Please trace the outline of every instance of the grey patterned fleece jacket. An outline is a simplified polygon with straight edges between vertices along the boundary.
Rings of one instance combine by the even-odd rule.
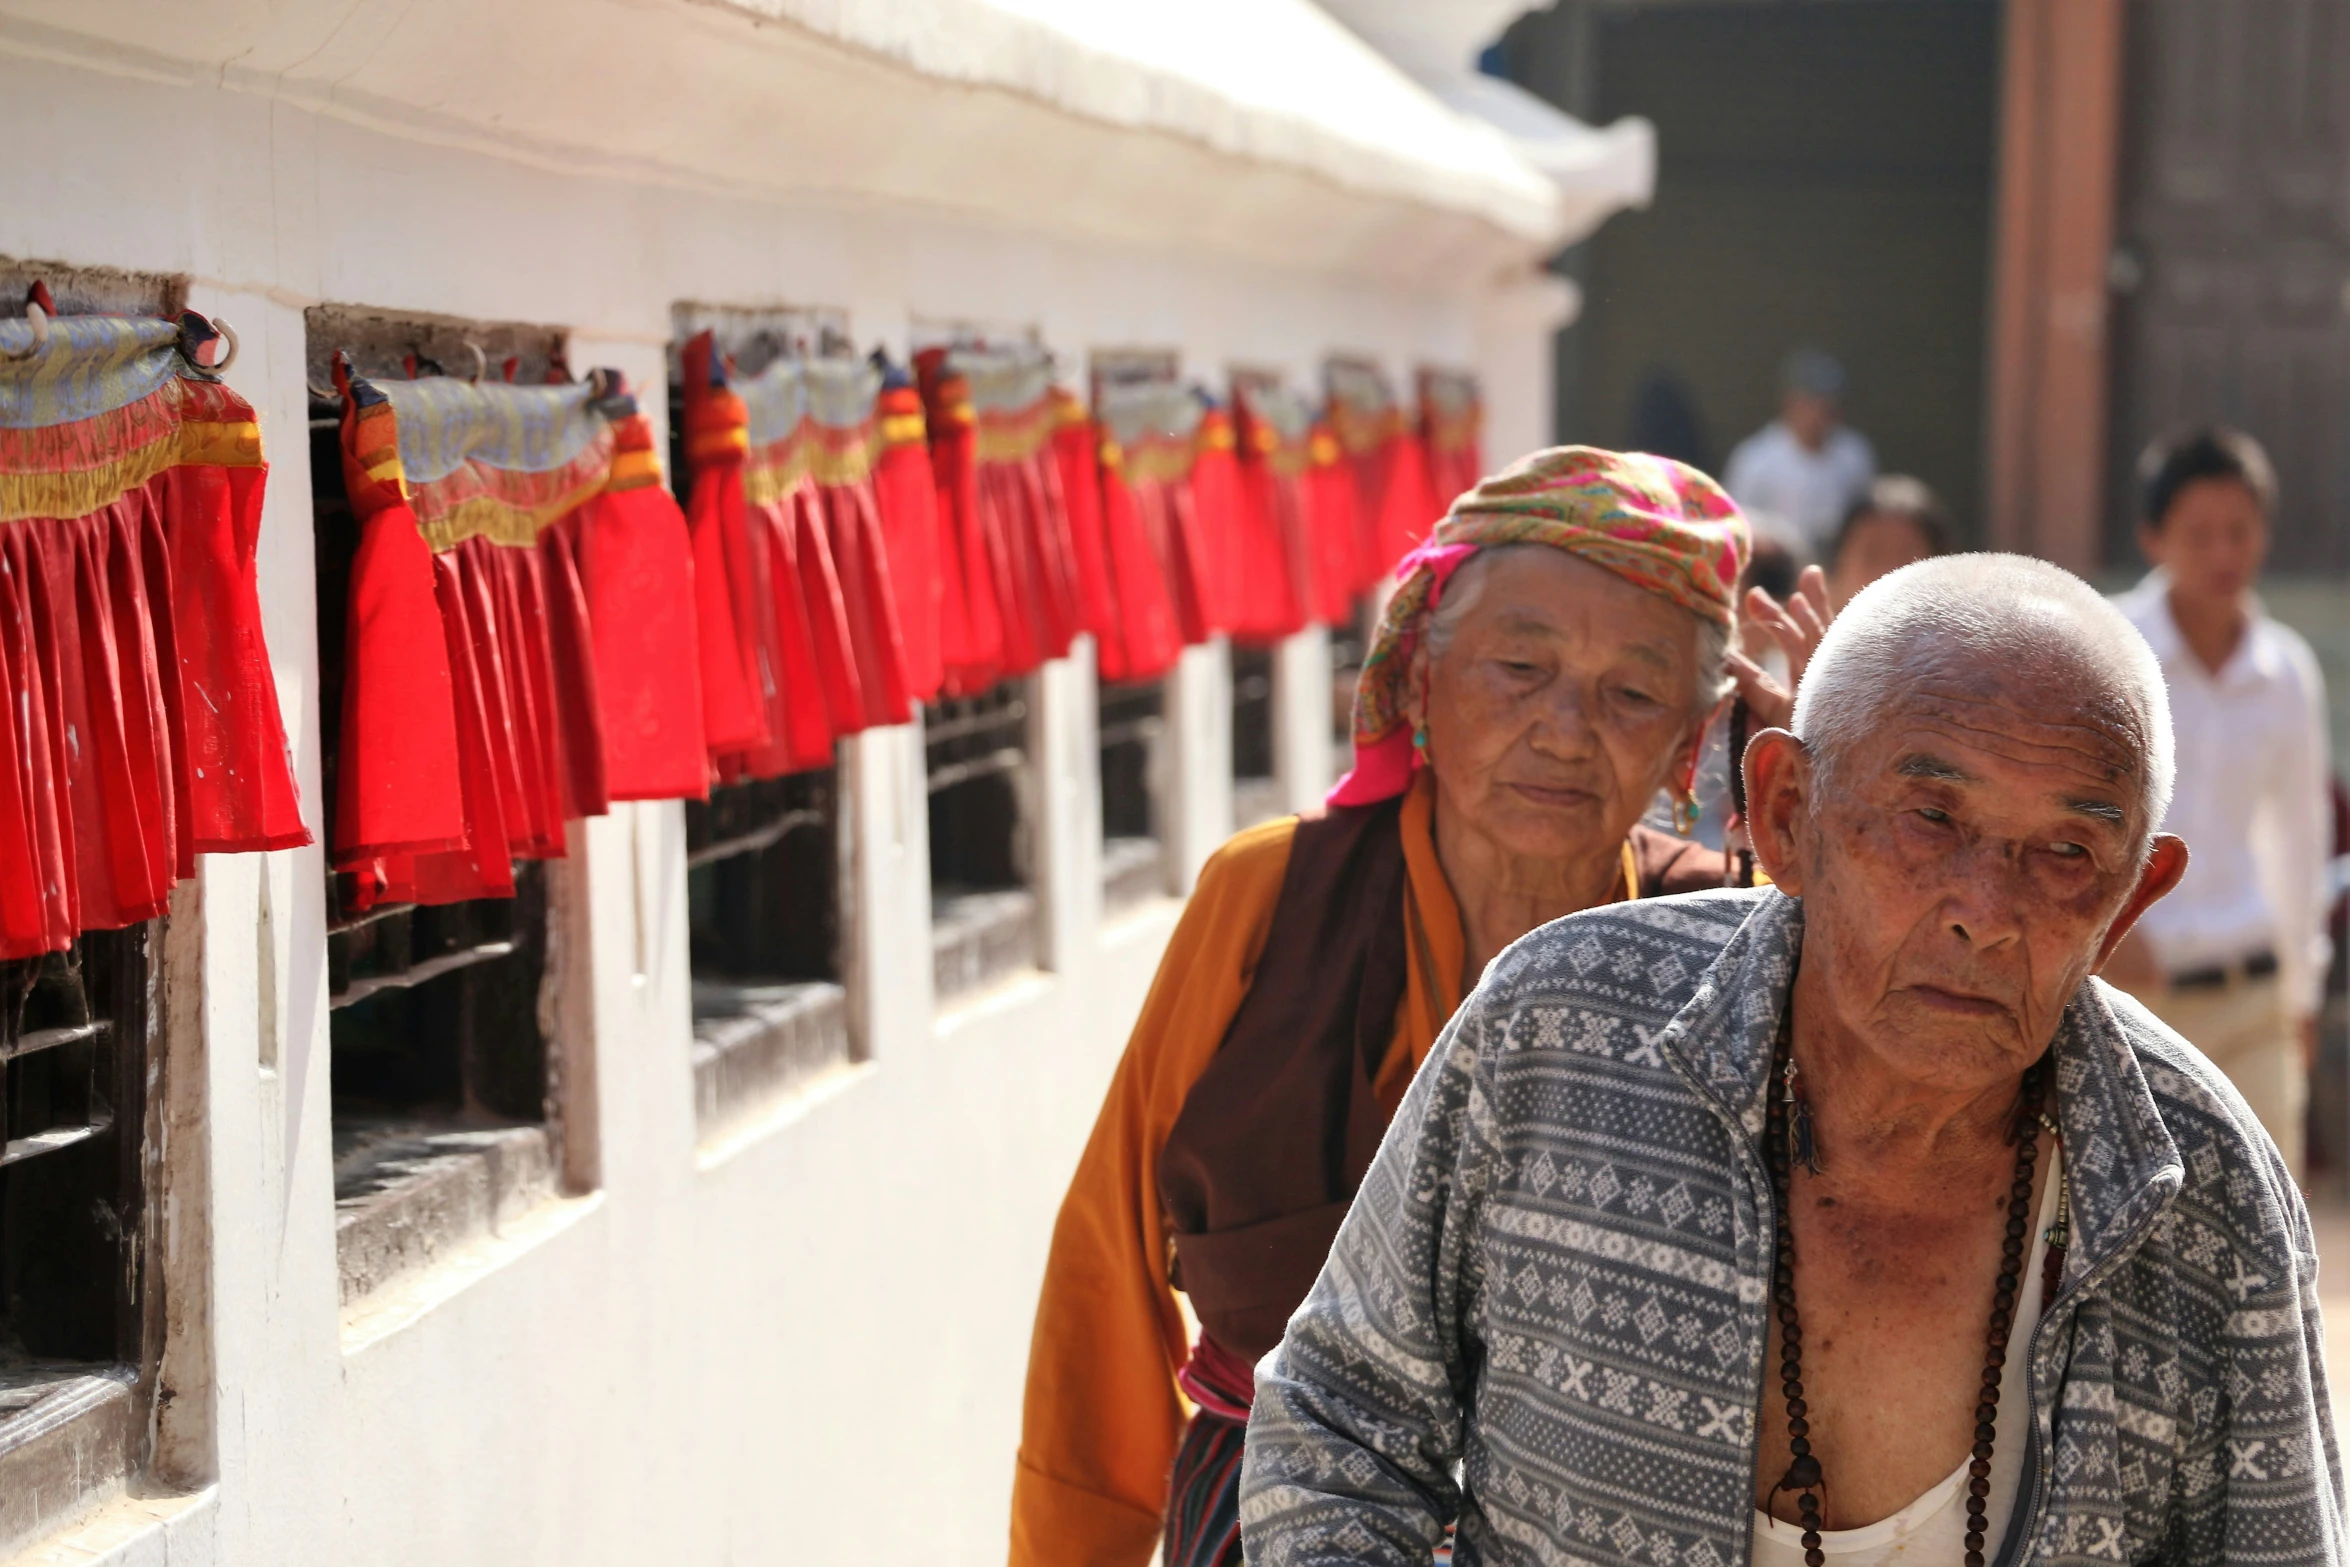
[[[1458,1519],[1457,1563],[1721,1567],[1748,1561],[1774,1202],[1759,1146],[1768,1063],[1802,933],[1800,904],[1768,889],[1644,901],[1574,916],[1531,934],[1496,962],[1416,1078],[1308,1299],[1258,1378],[1240,1511],[1251,1567],[1426,1566],[1448,1520]],[[2031,1340],[2032,1430],[2001,1441],[1999,1461],[2026,1464],[2014,1525],[1995,1561],[2339,1565],[2346,1559],[2342,1489],[2325,1384],[2311,1224],[2274,1148],[2217,1070],[2135,1004],[2092,980],[2067,1009],[2054,1050],[2074,1235],[2063,1281]]]

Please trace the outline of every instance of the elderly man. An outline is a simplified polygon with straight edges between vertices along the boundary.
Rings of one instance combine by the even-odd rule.
[[[1762,733],[1746,754],[1756,849],[1777,887],[1625,904],[1557,920],[1495,962],[1416,1078],[1310,1296],[1258,1377],[1241,1512],[1254,1567],[1426,1562],[1454,1521],[1459,1564],[2000,1562],[2341,1563],[2347,1551],[2306,1210],[2276,1151],[2225,1078],[2142,1008],[2088,975],[2185,867],[2184,846],[2157,833],[2173,775],[2165,691],[2147,644],[2087,586],[2053,567],[2014,557],[1954,556],[1909,566],[1860,593],[1820,643],[1788,732]]]

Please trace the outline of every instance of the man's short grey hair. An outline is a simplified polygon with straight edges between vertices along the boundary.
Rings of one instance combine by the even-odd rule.
[[[2121,612],[2080,578],[2047,562],[2019,555],[1975,553],[1924,560],[1899,569],[1866,587],[1839,613],[1814,653],[1796,696],[1792,727],[1824,774],[1832,774],[1840,755],[1872,728],[1883,708],[1909,691],[1918,675],[1959,662],[1981,662],[2004,668],[2062,668],[2108,699],[2141,755],[2142,850],[2164,820],[2174,783],[2173,735],[2164,677],[2149,644]]]
[[[1522,553],[1555,549],[1552,545],[1537,543],[1516,543],[1484,548],[1461,565],[1446,585],[1436,609],[1430,613],[1425,633],[1431,655],[1440,654],[1450,645],[1462,622],[1481,597],[1485,579],[1496,560]],[[1693,708],[1699,718],[1709,713],[1734,687],[1725,662],[1735,626],[1691,614],[1695,627],[1695,667],[1697,674]]]

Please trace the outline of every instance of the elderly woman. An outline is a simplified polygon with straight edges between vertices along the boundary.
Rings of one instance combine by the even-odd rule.
[[[1276,821],[1240,834],[1210,859],[1164,959],[1057,1222],[1033,1340],[1012,1524],[1013,1567],[1142,1566],[1163,1538],[1165,1567],[1238,1564],[1237,1471],[1255,1360],[1272,1348],[1315,1277],[1390,1117],[1441,1028],[1489,960],[1538,924],[1625,899],[1722,885],[1723,856],[1637,824],[1662,790],[1686,810],[1701,736],[1725,695],[1725,654],[1749,535],[1729,497],[1702,473],[1662,458],[1567,447],[1536,454],[1460,498],[1426,545],[1407,557],[1357,693],[1355,766],[1319,817]]]

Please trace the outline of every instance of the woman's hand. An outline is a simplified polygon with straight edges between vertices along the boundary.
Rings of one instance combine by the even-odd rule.
[[[1783,651],[1789,667],[1784,687],[1759,665],[1734,648],[1727,656],[1727,665],[1753,720],[1750,730],[1790,727],[1795,692],[1821,637],[1833,618],[1823,570],[1814,565],[1803,570],[1796,589],[1784,606],[1761,588],[1749,588],[1744,608],[1748,622],[1766,631]]]

